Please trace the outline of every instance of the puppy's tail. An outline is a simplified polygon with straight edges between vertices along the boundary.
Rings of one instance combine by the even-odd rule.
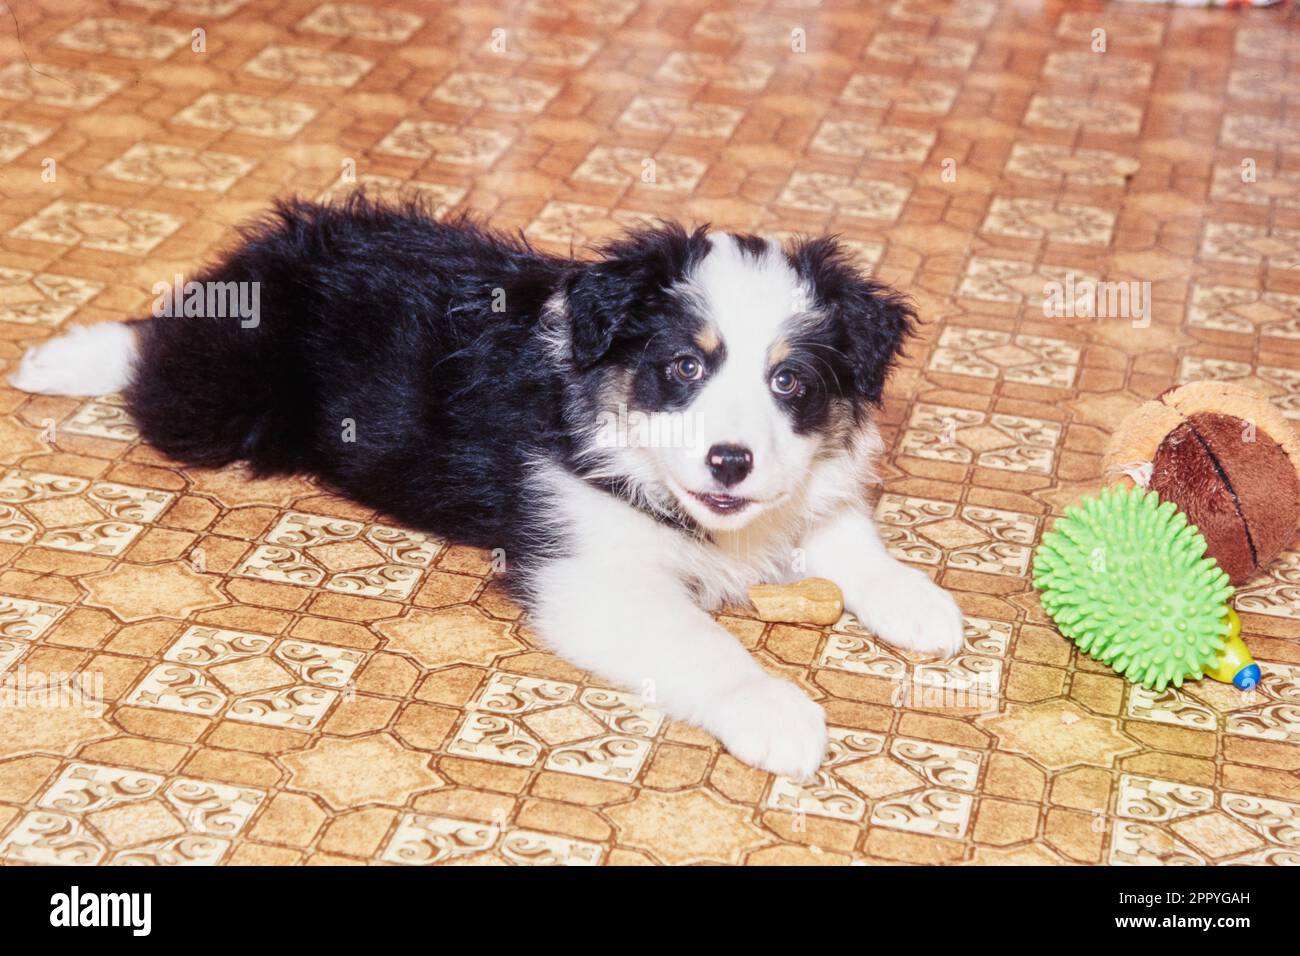
[[[23,391],[47,395],[76,396],[99,396],[121,391],[131,382],[138,349],[135,322],[109,322],[88,326],[75,326],[64,334],[28,349],[21,359],[18,369],[8,378],[12,386]]]

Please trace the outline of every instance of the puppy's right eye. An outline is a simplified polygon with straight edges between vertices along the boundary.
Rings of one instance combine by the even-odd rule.
[[[704,365],[698,358],[688,355],[677,357],[670,365],[668,370],[672,376],[680,382],[687,383],[698,381],[703,375],[704,371]]]

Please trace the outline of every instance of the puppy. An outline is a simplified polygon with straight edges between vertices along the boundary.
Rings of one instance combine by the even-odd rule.
[[[204,288],[254,290],[259,313],[251,318],[207,305],[175,315],[77,329],[28,351],[12,381],[19,389],[50,394],[122,392],[144,439],[183,464],[217,468],[242,459],[258,474],[304,473],[411,528],[496,552],[537,633],[566,659],[709,731],[746,764],[802,780],[814,775],[826,752],[823,710],[793,684],[768,674],[707,611],[728,601],[745,604],[747,585],[821,575],[841,587],[847,607],[881,638],[909,650],[950,655],[962,645],[963,616],[947,593],[887,554],[863,500],[881,442],[871,414],[915,316],[901,296],[859,275],[832,238],[781,245],[761,238],[663,224],[634,231],[588,262],[548,255],[462,218],[440,223],[416,205],[389,206],[356,196],[338,205],[283,202],[218,265],[197,278]]]

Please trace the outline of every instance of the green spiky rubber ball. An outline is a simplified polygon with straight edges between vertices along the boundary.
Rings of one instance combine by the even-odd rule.
[[[1161,692],[1168,685],[1181,686],[1184,679],[1200,679],[1213,665],[1230,629],[1226,602],[1233,592],[1226,573],[1206,554],[1206,540],[1170,500],[1162,503],[1155,491],[1111,487],[1069,509],[1044,536],[1034,555],[1033,582],[1041,592],[1041,603],[1063,634],[1091,656],[1109,665],[1132,682]]]

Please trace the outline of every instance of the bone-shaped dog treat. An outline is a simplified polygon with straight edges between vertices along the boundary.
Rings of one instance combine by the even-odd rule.
[[[834,624],[843,615],[844,605],[840,589],[832,582],[823,578],[809,578],[790,584],[756,585],[748,587],[748,594],[757,611],[760,620],[771,622],[823,625]]]

